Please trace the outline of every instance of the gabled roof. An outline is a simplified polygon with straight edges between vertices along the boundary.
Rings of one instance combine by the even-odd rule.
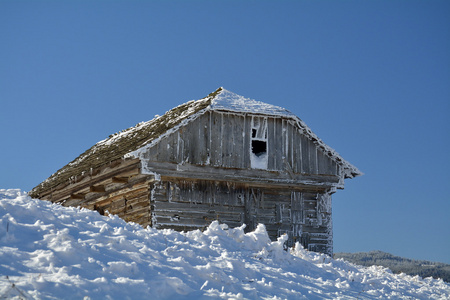
[[[71,162],[59,170],[29,192],[36,197],[41,193],[69,180],[78,175],[100,167],[112,161],[130,156],[138,157],[141,149],[146,148],[157,142],[159,138],[177,129],[207,110],[213,110],[239,112],[258,114],[283,116],[294,120],[307,136],[311,139],[329,156],[343,166],[347,178],[363,175],[358,169],[346,161],[335,151],[324,143],[296,116],[284,108],[242,97],[223,88],[219,89],[200,100],[190,101],[172,109],[164,114],[149,121],[140,123],[135,126],[109,136],[108,138],[97,143]]]

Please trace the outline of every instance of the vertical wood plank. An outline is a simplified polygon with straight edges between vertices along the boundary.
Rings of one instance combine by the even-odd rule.
[[[151,161],[153,161],[157,160],[157,148],[155,144],[153,147],[152,147],[148,150],[149,158],[147,158]]]
[[[317,162],[317,148],[315,144],[311,141],[310,142],[310,160],[311,170],[311,174],[316,174],[318,173]]]
[[[310,141],[307,137],[302,134],[301,138],[302,166],[303,173],[307,174],[311,174],[311,169],[309,153],[309,149],[310,149],[309,145]]]
[[[160,140],[158,144],[158,160],[161,161],[167,161],[167,138],[164,138]]]
[[[336,162],[333,160],[331,160],[330,170],[330,174],[337,175],[338,175],[337,166]]]
[[[182,163],[184,158],[184,143],[183,136],[181,130],[178,130],[177,134],[176,135],[176,157],[177,163]]]
[[[251,167],[250,157],[251,145],[251,116],[247,115],[245,115],[244,120],[244,135],[243,156],[243,167],[247,169]]]
[[[234,147],[233,154],[234,156],[233,160],[235,163],[232,167],[239,168],[244,168],[244,135],[243,137],[245,123],[244,125],[244,117],[240,115],[236,116],[234,126],[234,132],[233,136],[234,140]]]
[[[327,159],[320,149],[317,149],[317,156],[318,170],[318,174],[326,174],[328,166],[327,163]]]
[[[276,149],[276,160],[275,158],[276,164],[276,170],[282,171],[283,167],[283,155],[284,157],[283,148],[283,132],[282,119],[280,118],[276,118],[275,121],[275,141],[274,146]]]
[[[200,151],[200,164],[205,165],[207,162],[209,154],[209,113],[205,113],[201,118],[199,131],[200,137],[199,137],[201,141],[200,144],[201,144]]]
[[[276,123],[274,118],[268,118],[268,124],[267,133],[268,135],[267,140],[268,162],[268,169],[271,170],[276,170],[277,168],[277,161],[276,163],[277,155],[277,151],[275,134],[276,128]]]
[[[231,158],[233,147],[232,132],[233,134],[232,125],[232,121],[233,115],[231,114],[224,114],[226,113],[222,114],[222,148],[222,166],[227,167],[231,167]]]
[[[201,140],[199,134],[200,120],[198,119],[188,124],[190,125],[187,125],[186,129],[189,134],[189,139],[191,147],[190,146],[189,157],[189,162],[193,164],[200,164],[200,158]]]
[[[282,135],[282,142],[281,146],[282,154],[282,163],[280,166],[280,171],[283,171],[286,167],[284,166],[286,161],[287,161],[288,152],[287,139],[287,124],[286,120],[283,119],[281,122],[282,127],[281,131]]]
[[[238,127],[239,117],[239,116],[231,114],[229,114],[230,118],[229,127],[230,125],[230,137],[229,144],[230,142],[229,151],[229,167],[234,168],[236,168],[239,164],[238,159],[239,161],[239,154],[236,150],[237,146],[236,141],[236,135]]]
[[[212,157],[212,116],[212,112],[210,111],[206,112],[208,120],[207,133],[206,143],[207,145],[207,164],[211,165]]]
[[[211,116],[211,164],[214,166],[221,166],[222,164],[222,152],[221,148],[222,138],[222,114],[219,112],[213,112]]]
[[[190,133],[192,133],[185,128],[184,127],[182,131],[183,147],[183,152],[182,156],[183,158],[183,162],[185,162],[189,163],[190,161],[191,144]]]
[[[176,141],[178,133],[177,135],[176,131],[174,134],[173,132],[170,136],[166,137],[168,138],[168,146],[169,144],[168,151],[168,161],[174,163],[176,162],[176,158],[177,146]]]
[[[299,133],[296,127],[293,126],[292,129],[293,127],[293,161],[292,168],[294,173],[300,173],[301,166],[300,168],[299,165],[299,161],[301,161],[302,160],[298,158],[301,157],[301,152],[299,147],[300,143],[300,138]]]
[[[303,173],[303,164],[302,145],[302,135],[300,130],[298,128],[296,132],[298,137],[298,142],[297,149],[298,147],[297,160],[297,172],[299,173]]]
[[[287,154],[286,161],[289,165],[290,169],[294,168],[293,167],[293,159],[294,155],[293,150],[293,128],[289,121],[286,125],[287,133],[287,138],[286,142],[287,148]]]

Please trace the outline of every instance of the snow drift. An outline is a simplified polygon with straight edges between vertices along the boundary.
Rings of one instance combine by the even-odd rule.
[[[115,216],[105,217],[87,209],[69,208],[30,198],[23,191],[0,189],[0,298],[35,299],[226,299],[384,299],[450,299],[450,285],[440,280],[392,274],[388,269],[381,267],[362,267],[324,255],[306,251],[298,244],[287,251],[283,250],[284,236],[275,242],[271,242],[263,225],[259,225],[255,231],[246,234],[243,227],[231,229],[214,221],[204,232],[196,231],[181,233],[170,230],[145,229],[136,224],[127,223]]]

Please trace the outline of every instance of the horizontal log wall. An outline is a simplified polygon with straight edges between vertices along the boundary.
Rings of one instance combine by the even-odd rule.
[[[102,214],[112,214],[117,215],[126,221],[130,221],[138,223],[145,227],[151,225],[150,202],[150,191],[154,180],[153,176],[140,174],[140,162],[136,159],[129,159],[123,160],[121,159],[72,179],[71,181],[61,185],[56,188],[49,191],[40,198],[46,200],[66,206],[82,207],[97,211]]]
[[[233,227],[247,224],[246,231],[251,231],[260,223],[264,224],[271,239],[274,240],[282,234],[288,234],[289,238],[288,245],[292,246],[297,241],[303,244],[307,249],[332,254],[332,248],[331,197],[322,190],[301,190],[293,191],[285,189],[253,187],[242,184],[200,180],[183,180],[172,178],[164,178],[161,182],[153,186],[151,198],[153,226],[157,228],[168,228],[185,231],[197,229],[205,229],[214,219]]]
[[[230,189],[227,184],[215,184],[214,182],[200,181],[183,181],[172,179],[172,181],[163,181],[159,184],[155,185],[151,195],[152,211],[155,228],[171,228],[179,230],[205,229],[214,219],[233,227],[242,225],[244,220],[244,207],[243,196],[244,190],[236,185]]]
[[[136,181],[138,182],[128,184],[115,192],[106,193],[95,199],[90,200],[83,203],[82,206],[92,210],[96,210],[103,214],[110,213],[118,216],[128,222],[136,222],[144,227],[151,226],[150,204],[149,200],[150,196],[150,187],[152,184],[146,177],[141,180]]]
[[[74,177],[67,181],[36,196],[41,199],[50,201],[55,203],[59,203],[63,201],[68,201],[75,198],[84,199],[86,195],[104,192],[106,184],[110,188],[115,188],[117,183],[127,183],[130,178],[140,175],[140,163],[139,159],[118,159],[101,167],[94,169]]]

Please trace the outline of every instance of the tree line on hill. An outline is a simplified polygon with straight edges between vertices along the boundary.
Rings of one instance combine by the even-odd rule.
[[[410,259],[392,255],[392,254],[381,251],[372,251],[368,252],[348,253],[334,253],[334,259],[341,258],[352,263],[364,266],[368,266],[377,265],[389,268],[394,273],[403,273],[414,276],[418,275],[423,278],[430,277],[443,279],[445,281],[450,283],[450,264]]]

